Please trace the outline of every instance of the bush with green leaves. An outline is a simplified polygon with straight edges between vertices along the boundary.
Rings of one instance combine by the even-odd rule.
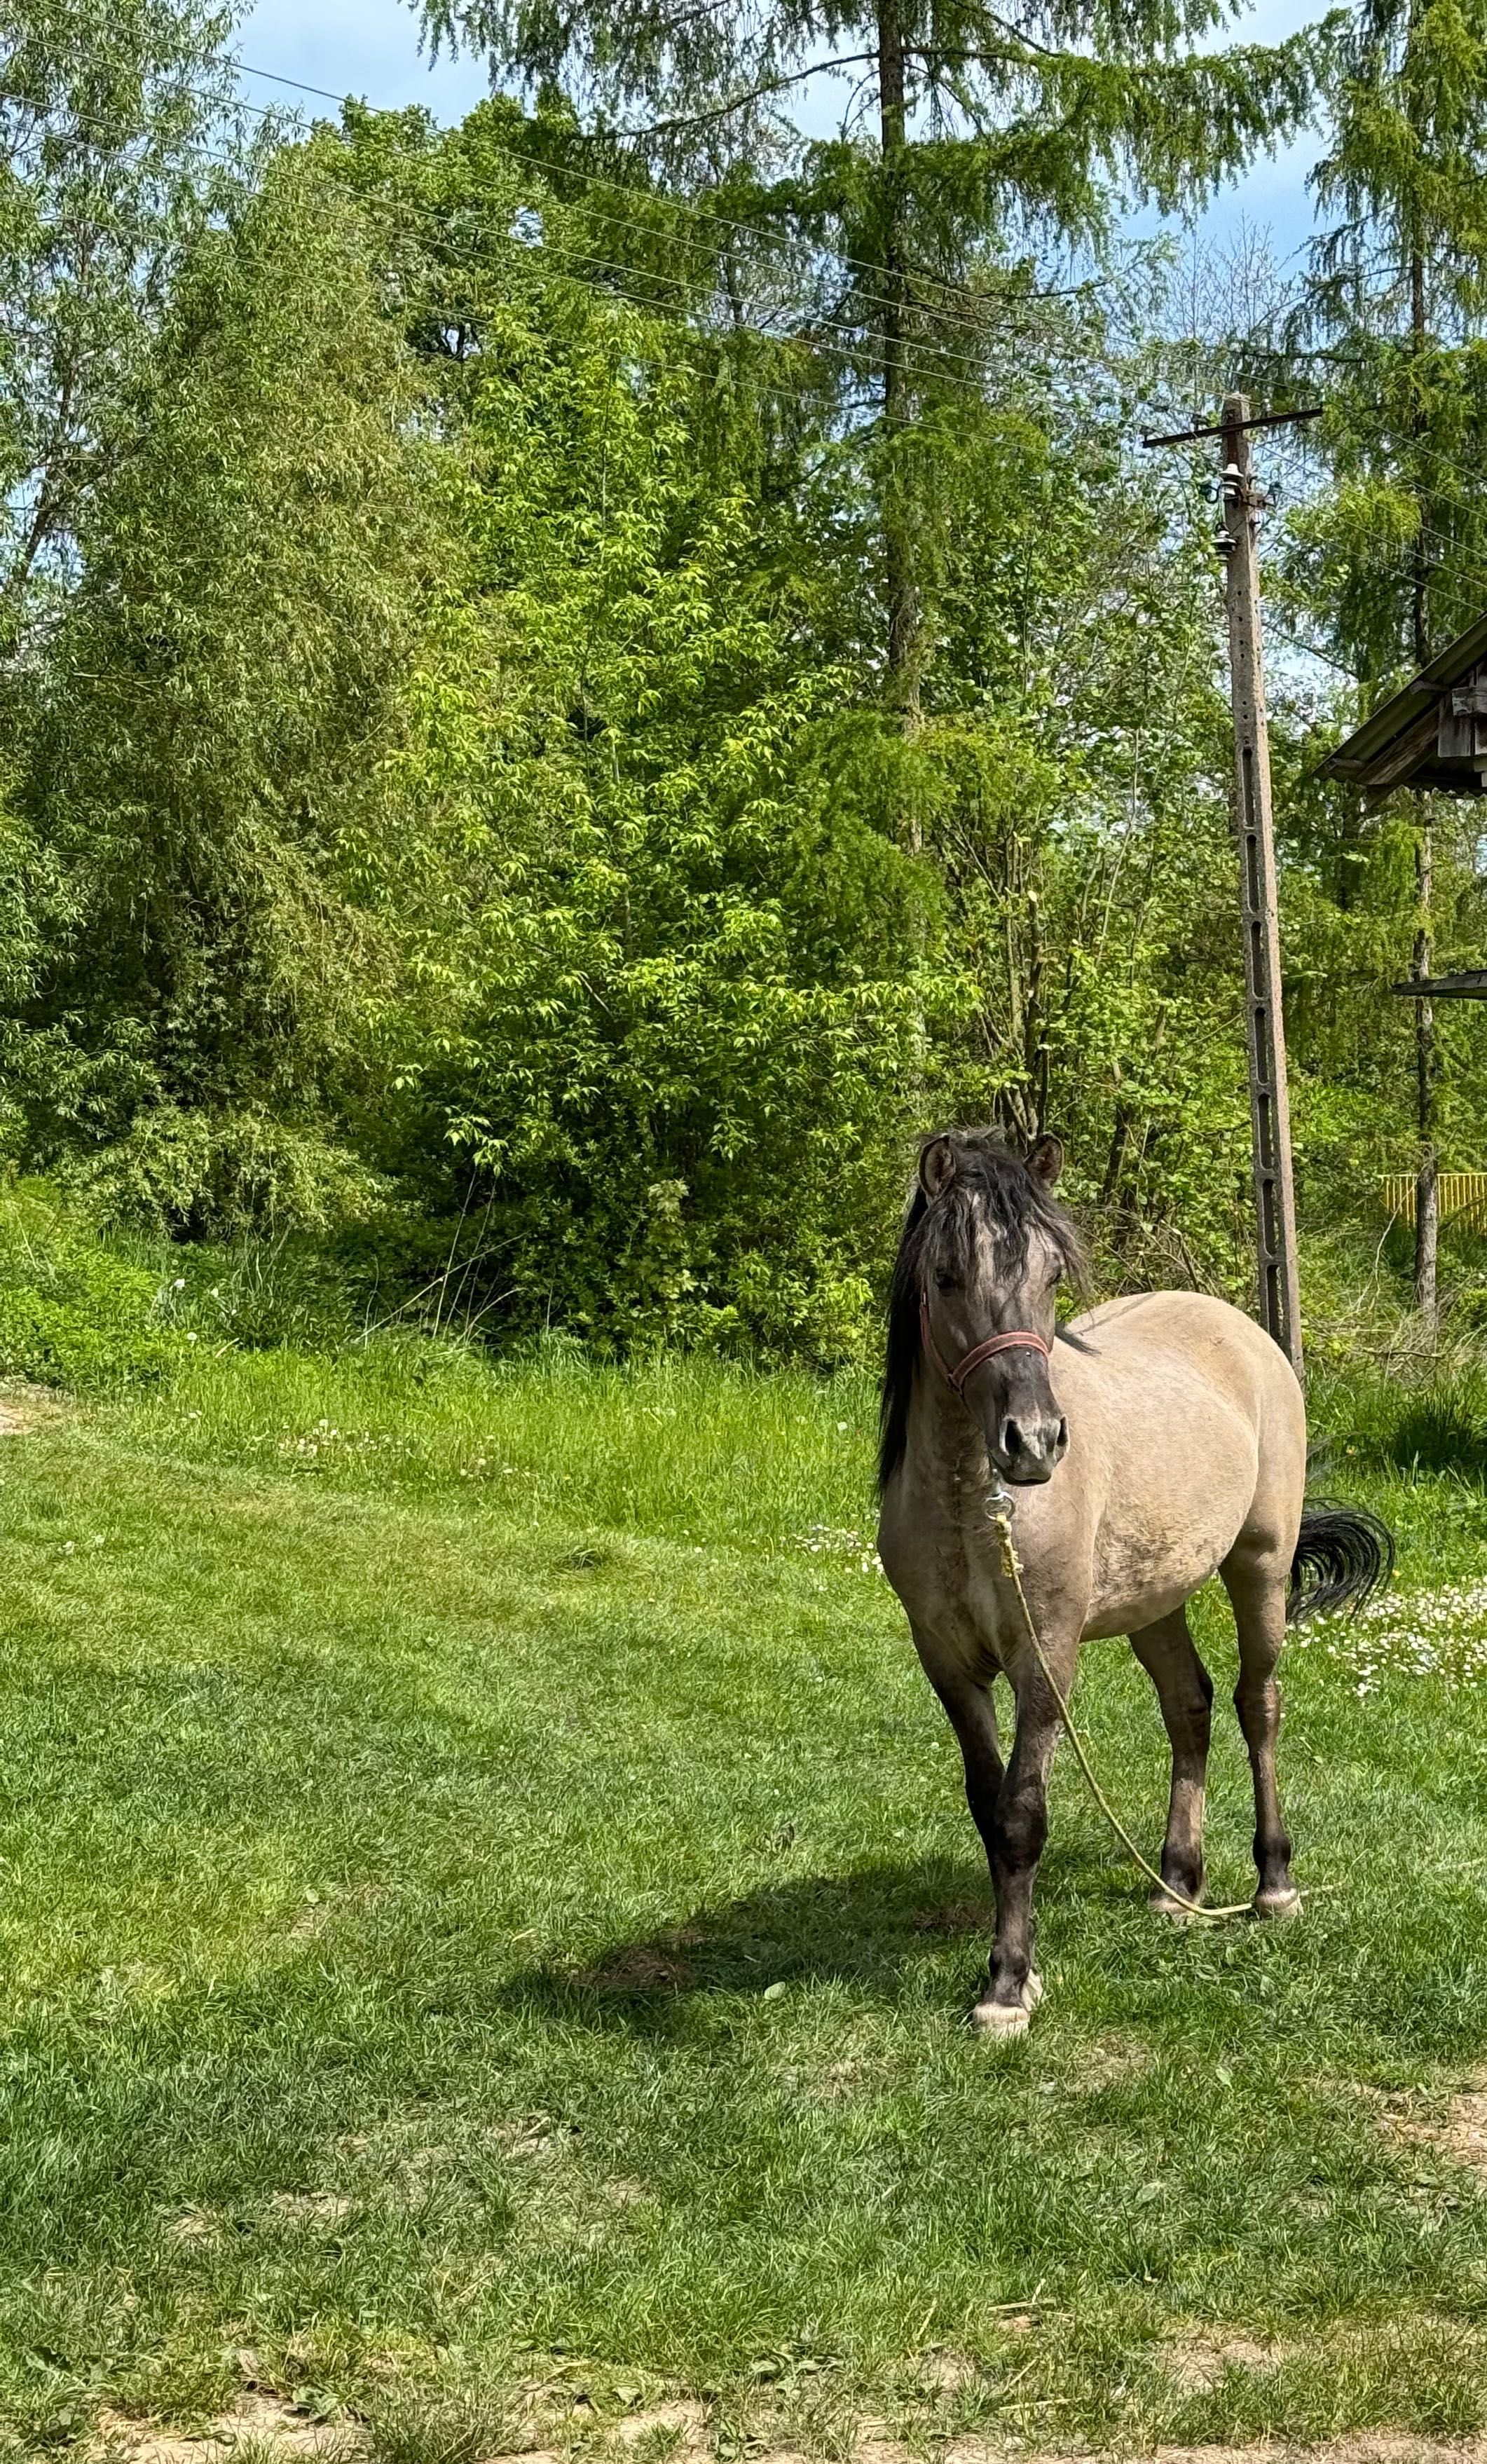
[[[166,1375],[179,1346],[168,1326],[168,1284],[151,1265],[110,1243],[88,1219],[36,1182],[11,1183],[0,1190],[0,1375],[86,1392],[157,1381]]]

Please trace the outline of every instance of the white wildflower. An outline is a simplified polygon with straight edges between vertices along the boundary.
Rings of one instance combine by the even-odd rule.
[[[1452,1686],[1474,1683],[1487,1673],[1487,1578],[1446,1584],[1406,1598],[1388,1594],[1367,1603],[1355,1617],[1341,1617],[1320,1619],[1315,1634],[1326,1656],[1350,1671],[1359,1697],[1374,1694],[1385,1677],[1439,1677]]]

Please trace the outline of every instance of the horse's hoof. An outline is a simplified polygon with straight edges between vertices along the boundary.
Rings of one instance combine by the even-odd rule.
[[[1253,1911],[1257,1918],[1274,1921],[1293,1918],[1301,1912],[1301,1901],[1300,1891],[1294,1886],[1288,1886],[1284,1891],[1257,1892],[1252,1903]]]
[[[1165,1888],[1155,1888],[1148,1894],[1148,1904],[1149,1910],[1173,1922],[1184,1923],[1192,1920],[1195,1907],[1186,1900],[1178,1899]],[[1195,1896],[1197,1903],[1201,1905],[1201,1891]]]
[[[1004,2040],[1021,2036],[1028,2031],[1029,2012],[1022,2004],[1001,2004],[987,2002],[976,2005],[972,2013],[973,2030],[979,2035],[990,2039]]]
[[[989,2000],[978,2003],[972,2012],[972,2028],[980,2035],[1000,2039],[1019,2036],[1027,2032],[1030,2014],[1043,1997],[1042,1981],[1036,1971],[1031,1971],[1024,1983],[1018,2003],[1004,2003]]]

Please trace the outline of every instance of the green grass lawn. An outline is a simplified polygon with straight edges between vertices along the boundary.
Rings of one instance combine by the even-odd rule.
[[[1046,2003],[1026,2041],[995,2049],[967,2032],[988,1897],[950,1735],[919,1675],[897,1605],[869,1565],[870,1392],[675,1366],[626,1376],[563,1364],[506,1373],[391,1349],[339,1367],[269,1354],[200,1361],[161,1398],[83,1409],[0,1451],[4,1690],[0,2413],[27,2453],[88,2440],[101,2412],[199,2425],[251,2382],[361,2430],[387,2464],[463,2464],[527,2446],[603,2446],[664,2396],[698,2395],[719,2457],[760,2444],[841,2456],[864,2420],[922,2452],[957,2431],[1050,2446],[1322,2432],[1386,2421],[1440,2432],[1487,2422],[1487,2237],[1477,2182],[1439,2136],[1487,2041],[1487,1600],[1435,1596],[1487,1573],[1487,1498],[1449,1477],[1330,1479],[1383,1510],[1401,1535],[1400,1617],[1291,1650],[1282,1775],[1308,1909],[1297,1925],[1181,1931],[1155,1920],[1063,1756],[1039,1897]],[[1077,1695],[1098,1767],[1152,1848],[1159,1838],[1167,1759],[1153,1695],[1123,1645],[1089,1651]],[[1210,1875],[1224,1899],[1250,1889],[1248,1773],[1226,1703],[1214,1756]],[[1222,1701],[1235,1660],[1220,1600],[1199,1613]]]

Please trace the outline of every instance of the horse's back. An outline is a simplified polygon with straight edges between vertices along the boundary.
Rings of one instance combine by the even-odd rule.
[[[1073,1337],[1080,1356],[1101,1363],[1107,1374],[1144,1376],[1180,1371],[1184,1378],[1196,1377],[1249,1410],[1301,1411],[1301,1390],[1284,1353],[1254,1320],[1225,1301],[1200,1292],[1177,1289],[1129,1295],[1104,1303],[1071,1321],[1063,1331]]]

